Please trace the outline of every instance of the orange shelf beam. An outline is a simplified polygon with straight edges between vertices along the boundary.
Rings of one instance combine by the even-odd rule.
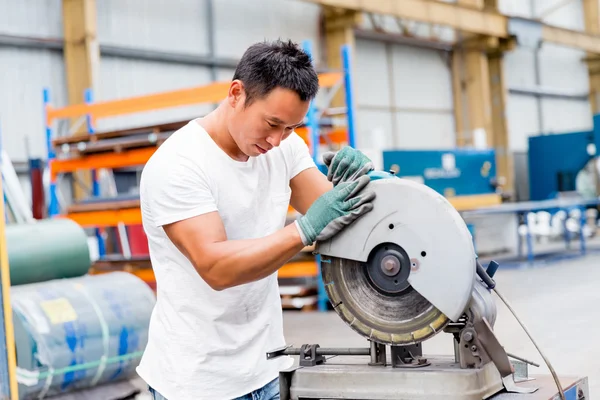
[[[213,103],[221,101],[227,94],[231,82],[218,82],[203,86],[128,98],[119,100],[107,101],[90,104],[77,104],[60,108],[46,107],[47,126],[51,124],[55,119],[62,119],[78,117],[88,115],[93,119],[122,115],[173,107],[204,103]],[[319,85],[323,88],[332,87],[343,78],[343,74],[336,72],[319,74]]]
[[[280,278],[312,277],[318,275],[318,267],[316,261],[305,261],[301,262],[292,262],[285,265],[279,269],[278,274],[279,279]]]
[[[83,227],[114,227],[121,223],[128,225],[137,225],[142,224],[141,210],[138,208],[126,208],[128,209],[112,210],[92,211],[86,212],[70,213],[58,216],[58,218],[69,218]]]
[[[50,163],[51,178],[54,182],[57,174],[61,173],[72,172],[82,169],[117,168],[139,165],[144,165],[156,150],[155,146],[148,148],[130,150],[117,153],[107,153],[90,155],[77,158],[63,160],[59,159],[51,160]]]
[[[339,128],[329,131],[331,132],[320,134],[320,143],[324,145],[329,143],[326,137],[333,143],[339,144],[343,144],[348,142],[347,134],[347,130],[344,128]],[[295,132],[309,145],[309,128],[305,126],[295,129]]]

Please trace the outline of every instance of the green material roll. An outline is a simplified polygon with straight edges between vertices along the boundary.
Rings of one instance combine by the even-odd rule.
[[[6,235],[9,260],[11,284],[12,286],[45,281],[55,279],[76,277],[84,275],[88,272],[91,266],[91,261],[86,234],[82,227],[70,219],[49,219],[26,224],[15,224],[6,226]]]

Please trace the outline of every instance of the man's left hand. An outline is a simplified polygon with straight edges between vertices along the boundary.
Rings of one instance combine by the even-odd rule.
[[[361,152],[351,147],[345,147],[336,153],[328,152],[323,155],[323,160],[328,169],[328,173],[327,177],[335,186],[342,182],[352,181],[366,174],[375,168],[371,160]]]

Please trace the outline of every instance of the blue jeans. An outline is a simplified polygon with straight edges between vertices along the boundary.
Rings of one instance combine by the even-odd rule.
[[[232,400],[280,400],[279,378],[276,378],[261,388]],[[168,400],[150,386],[149,390],[154,400]]]

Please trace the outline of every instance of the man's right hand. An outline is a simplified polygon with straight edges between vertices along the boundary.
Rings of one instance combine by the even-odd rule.
[[[373,206],[372,202],[375,197],[374,191],[363,190],[368,184],[370,180],[369,176],[365,175],[353,181],[341,183],[318,198],[307,211],[297,222],[303,237],[304,245],[309,245],[318,240],[320,241],[329,239],[364,214],[372,210]]]

